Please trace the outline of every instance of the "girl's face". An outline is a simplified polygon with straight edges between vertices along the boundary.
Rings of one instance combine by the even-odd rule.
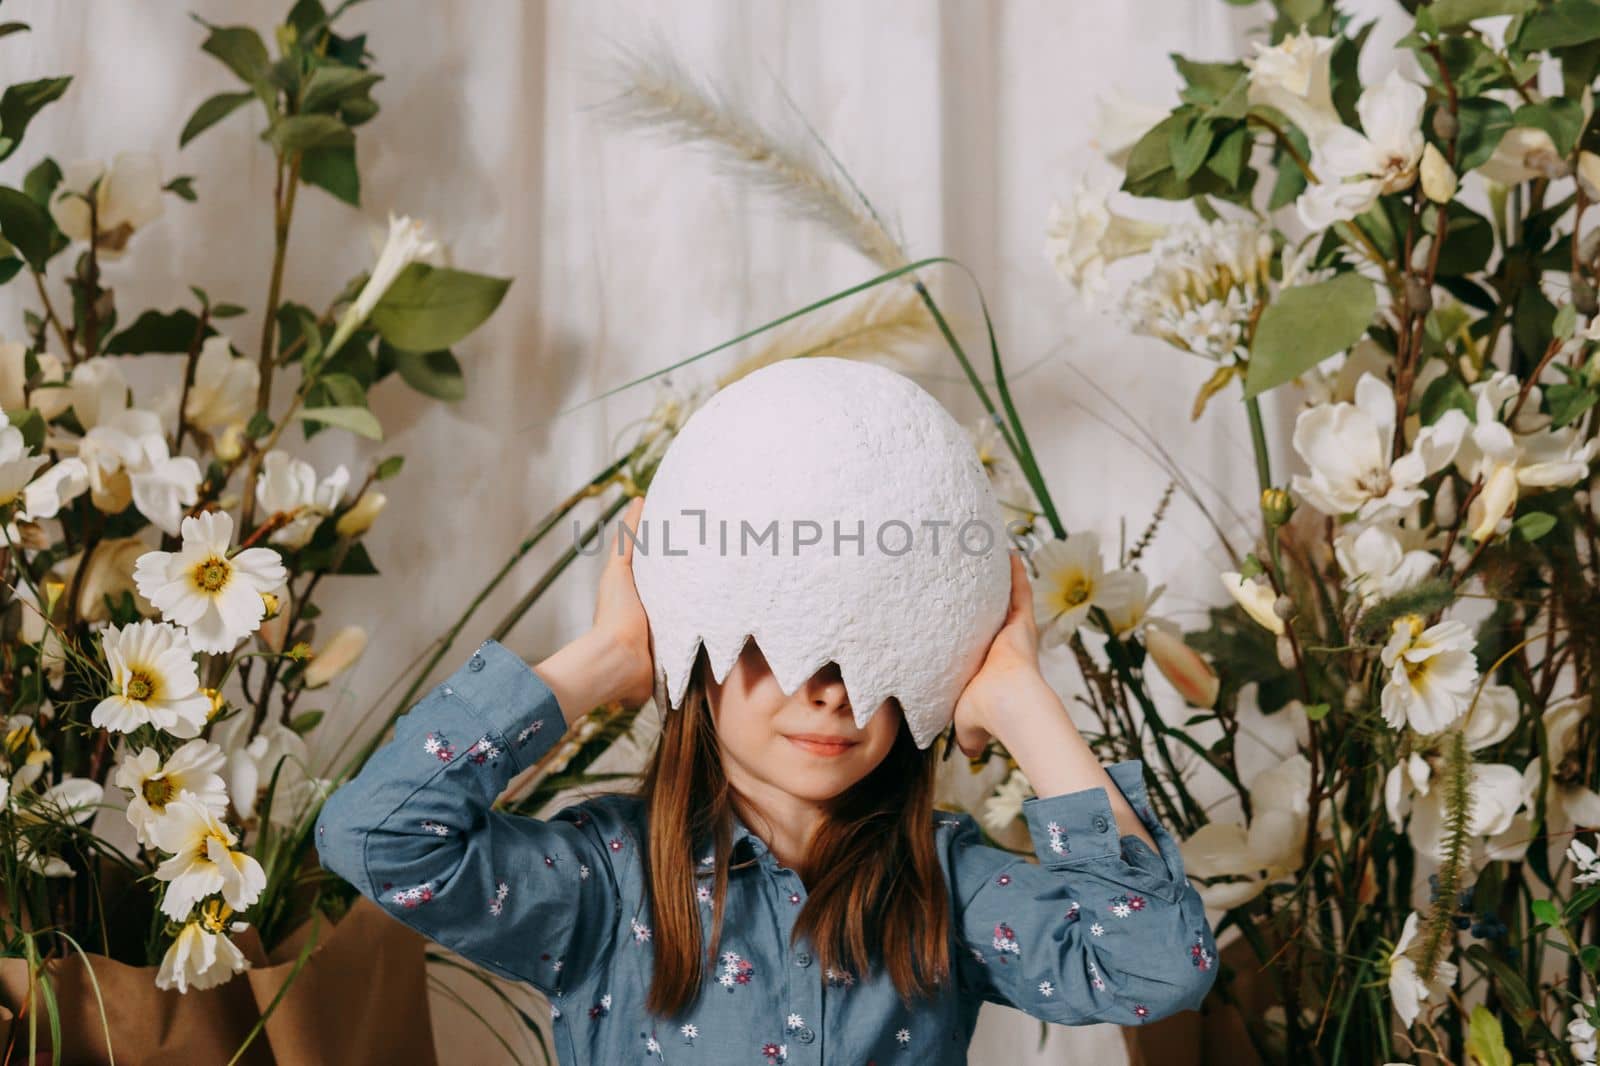
[[[856,726],[838,664],[828,663],[791,695],[785,695],[753,639],[747,640],[738,659],[720,685],[707,671],[707,693],[730,781],[750,791],[745,782],[756,781],[803,800],[821,803],[840,795],[875,769],[892,748],[903,719],[897,701],[886,699],[863,727]]]

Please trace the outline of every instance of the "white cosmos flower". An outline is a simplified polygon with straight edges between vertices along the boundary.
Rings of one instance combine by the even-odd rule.
[[[1422,617],[1414,614],[1394,620],[1390,638],[1381,654],[1382,664],[1391,673],[1380,698],[1385,721],[1396,730],[1408,725],[1419,733],[1429,735],[1443,731],[1466,711],[1479,676],[1473,652],[1474,642],[1470,629],[1460,620],[1446,620],[1424,630]]]
[[[185,921],[194,904],[206,896],[219,892],[230,907],[241,911],[256,900],[265,886],[265,873],[258,861],[246,852],[234,849],[239,839],[196,795],[183,789],[167,807],[166,815],[154,823],[151,831],[157,847],[171,854],[155,869],[157,879],[170,882],[162,900],[161,911],[175,921]]]
[[[196,737],[205,723],[212,705],[210,697],[201,691],[192,650],[179,629],[166,623],[142,620],[121,628],[109,626],[103,637],[106,658],[112,674],[112,694],[101,700],[91,714],[92,725],[127,734],[147,724],[183,739]]]
[[[232,650],[238,642],[258,627],[267,610],[261,595],[286,582],[287,572],[276,550],[256,546],[228,556],[234,521],[228,512],[208,512],[181,520],[183,544],[179,552],[153,551],[138,558],[134,577],[140,591],[161,611],[165,619],[187,628],[189,643],[199,652],[225,653]]]
[[[1600,797],[1577,772],[1569,768],[1568,759],[1579,743],[1581,727],[1588,714],[1590,700],[1585,696],[1562,700],[1543,714],[1546,745],[1552,769],[1548,792],[1545,797],[1547,823],[1552,836],[1576,827],[1600,828]],[[1535,757],[1523,774],[1530,794],[1540,789],[1543,773],[1543,757]]]
[[[1392,523],[1375,523],[1370,525],[1345,527],[1336,537],[1334,544],[1335,557],[1341,570],[1365,605],[1391,596],[1430,574],[1440,560],[1432,552],[1417,549],[1405,550],[1399,529]]]
[[[92,780],[68,776],[25,803],[9,790],[5,802],[11,803],[11,813],[16,823],[16,856],[27,868],[46,877],[76,876],[76,871],[59,856],[35,850],[35,838],[45,835],[38,827],[68,823],[80,825],[92,821],[103,798],[103,788]]]
[[[1420,482],[1444,467],[1456,454],[1469,423],[1464,413],[1452,408],[1436,422],[1419,430],[1409,452],[1398,457],[1392,455],[1395,406],[1394,395],[1384,381],[1365,373],[1356,385],[1356,402],[1322,405],[1305,410],[1298,416],[1292,440],[1295,449],[1311,470],[1309,474],[1295,474],[1292,489],[1316,509],[1337,517],[1353,512],[1363,522],[1402,512],[1427,496]]]
[[[192,425],[213,433],[228,426],[245,424],[255,412],[259,382],[259,368],[254,360],[233,356],[229,338],[219,333],[206,339],[202,346],[185,406],[185,419]]]
[[[322,648],[316,652],[304,671],[303,680],[306,687],[313,688],[327,684],[337,675],[350,667],[362,654],[368,641],[365,629],[358,625],[347,625],[336,632]]]
[[[1408,1029],[1417,1017],[1422,1002],[1426,1000],[1442,1001],[1456,981],[1457,970],[1454,964],[1442,960],[1437,963],[1432,982],[1424,982],[1418,970],[1416,962],[1407,955],[1418,932],[1419,914],[1413,911],[1408,917],[1390,958],[1389,989],[1396,1011]]]
[[[1281,635],[1285,632],[1284,620],[1276,614],[1274,607],[1277,596],[1269,583],[1261,579],[1245,580],[1239,572],[1225,571],[1218,575],[1229,593],[1254,621],[1275,634]]]
[[[97,250],[103,259],[121,258],[131,234],[162,214],[162,184],[158,159],[149,152],[124,151],[118,153],[109,168],[99,161],[81,160],[67,166],[49,202],[49,210],[58,227],[69,239],[87,241],[91,235],[91,210],[86,194],[96,179],[100,179],[94,209]]]
[[[1087,302],[1097,302],[1107,291],[1105,271],[1108,264],[1129,256],[1149,251],[1154,241],[1166,231],[1166,226],[1118,215],[1112,211],[1109,202],[1111,190],[1096,186],[1084,174],[1065,206],[1059,202],[1052,204],[1047,227],[1046,251],[1061,279],[1082,294]]]
[[[1403,191],[1415,183],[1425,143],[1420,123],[1427,96],[1425,90],[1391,70],[1383,81],[1364,90],[1356,106],[1364,134],[1342,125],[1330,126],[1313,140],[1312,170],[1318,178],[1295,202],[1302,222],[1313,231],[1325,230],[1338,221],[1352,219],[1375,206],[1379,196]]]
[[[1247,98],[1250,103],[1271,106],[1282,112],[1303,131],[1312,145],[1325,133],[1342,125],[1331,98],[1331,56],[1338,39],[1311,35],[1303,27],[1298,34],[1284,37],[1278,44],[1270,46],[1260,41],[1251,42],[1257,54],[1243,60],[1250,72]]]
[[[284,451],[275,448],[265,454],[256,485],[257,503],[266,515],[286,514],[294,516],[287,524],[269,534],[268,541],[296,549],[304,546],[312,537],[323,518],[338,508],[349,480],[349,473],[343,463],[319,483],[314,467],[306,461],[294,458]]]
[[[7,420],[4,409],[0,407],[0,507],[18,498],[39,467],[48,461],[48,457],[43,455],[30,455],[22,433]]]
[[[226,761],[221,746],[201,738],[195,738],[182,745],[163,762],[157,749],[147,747],[134,754],[125,754],[114,772],[113,783],[132,794],[126,813],[141,845],[152,846],[151,827],[165,815],[167,807],[182,790],[188,790],[219,817],[225,815],[228,803],[226,784],[219,773]]]
[[[59,460],[22,489],[23,510],[17,517],[34,522],[57,516],[62,507],[87,491],[90,485],[89,472],[84,462],[74,456]]]
[[[250,967],[250,963],[237,946],[225,935],[225,931],[243,931],[248,925],[242,921],[228,922],[233,909],[220,899],[209,899],[202,904],[199,915],[186,923],[166,952],[155,980],[157,988],[187,993],[190,989],[203,990],[224,983],[234,975]]]
[[[1092,607],[1125,604],[1138,593],[1130,571],[1104,572],[1098,535],[1092,531],[1081,531],[1064,540],[1053,540],[1041,546],[1033,556],[1039,575],[1032,583],[1035,616],[1042,639],[1046,645],[1064,643],[1087,621]]]
[[[1248,828],[1236,823],[1216,821],[1205,824],[1180,845],[1185,868],[1193,878],[1208,879],[1229,878],[1195,886],[1208,908],[1231,909],[1256,897],[1270,884],[1289,879],[1303,865],[1305,841],[1311,823],[1309,800],[1311,769],[1306,757],[1297,753],[1253,779],[1249,788],[1253,818]],[[1325,798],[1317,819],[1319,837],[1327,834],[1331,814]]]

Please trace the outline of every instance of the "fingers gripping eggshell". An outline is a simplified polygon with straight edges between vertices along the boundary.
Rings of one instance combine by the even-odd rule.
[[[966,433],[934,398],[907,377],[884,367],[831,357],[807,357],[771,364],[725,387],[692,414],[664,455],[647,492],[634,544],[633,574],[651,629],[659,685],[673,708],[679,707],[701,642],[717,681],[722,683],[748,637],[755,640],[783,691],[791,695],[829,661],[837,663],[859,727],[892,695],[898,700],[919,749],[950,724],[957,697],[979,667],[1006,614],[1010,590],[1009,538],[989,480]]]

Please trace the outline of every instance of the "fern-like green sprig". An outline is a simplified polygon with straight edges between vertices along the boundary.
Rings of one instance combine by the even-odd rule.
[[[1430,982],[1451,941],[1457,898],[1469,855],[1473,799],[1472,792],[1473,758],[1467,746],[1464,732],[1457,728],[1447,738],[1443,773],[1445,858],[1438,874],[1437,891],[1421,937],[1418,961],[1419,975],[1424,982]]]

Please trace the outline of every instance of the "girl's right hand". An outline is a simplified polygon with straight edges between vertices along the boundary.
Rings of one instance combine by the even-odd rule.
[[[636,589],[632,570],[633,540],[622,536],[621,525],[625,523],[631,532],[637,532],[645,498],[641,496],[634,499],[622,514],[615,538],[610,541],[606,563],[599,582],[591,635],[614,653],[619,672],[612,682],[612,688],[628,707],[640,706],[654,695],[654,663],[649,621]]]

